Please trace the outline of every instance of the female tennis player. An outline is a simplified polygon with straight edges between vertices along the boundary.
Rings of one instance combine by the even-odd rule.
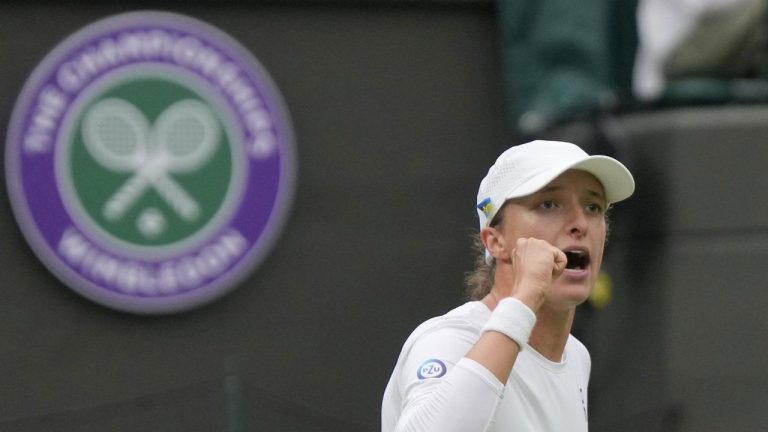
[[[570,334],[576,307],[587,299],[599,273],[607,234],[607,211],[612,204],[631,196],[636,185],[626,166],[608,156],[590,156],[574,144],[554,141],[535,141],[513,147],[501,154],[479,186],[476,206],[479,218],[479,241],[483,245],[475,270],[469,276],[470,301],[417,327],[406,341],[384,393],[382,408],[382,432],[588,431],[587,393],[591,362],[587,348]]]

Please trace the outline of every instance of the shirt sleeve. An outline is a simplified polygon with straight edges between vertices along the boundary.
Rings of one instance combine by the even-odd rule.
[[[477,333],[469,329],[443,328],[424,334],[415,342],[406,359],[399,380],[400,390],[403,397],[402,411],[395,428],[395,432],[481,432],[486,431],[492,420],[499,401],[503,393],[504,386],[493,374],[480,364],[464,356],[477,340]]]

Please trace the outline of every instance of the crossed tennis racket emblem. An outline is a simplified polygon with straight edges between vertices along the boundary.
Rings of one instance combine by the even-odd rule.
[[[154,188],[162,198],[183,220],[193,221],[200,215],[200,204],[170,175],[194,171],[210,159],[219,142],[220,129],[214,114],[207,106],[198,100],[188,99],[177,102],[165,109],[152,125],[136,106],[122,99],[110,98],[94,104],[83,117],[83,137],[86,148],[98,163],[114,172],[133,173],[103,204],[102,213],[107,220],[116,221],[132,208],[148,189]]]

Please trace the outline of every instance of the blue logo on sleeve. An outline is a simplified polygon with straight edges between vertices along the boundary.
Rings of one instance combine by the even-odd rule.
[[[441,360],[435,359],[428,359],[420,365],[417,371],[417,377],[422,380],[432,378],[439,378],[445,375],[447,369],[445,365]]]

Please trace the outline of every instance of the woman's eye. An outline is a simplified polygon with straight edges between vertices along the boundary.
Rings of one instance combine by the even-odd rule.
[[[601,205],[594,203],[593,204],[589,204],[587,207],[587,210],[592,213],[601,213],[603,212],[603,208]]]
[[[540,207],[543,209],[552,209],[556,207],[556,203],[552,200],[546,200],[542,202],[541,201]]]

